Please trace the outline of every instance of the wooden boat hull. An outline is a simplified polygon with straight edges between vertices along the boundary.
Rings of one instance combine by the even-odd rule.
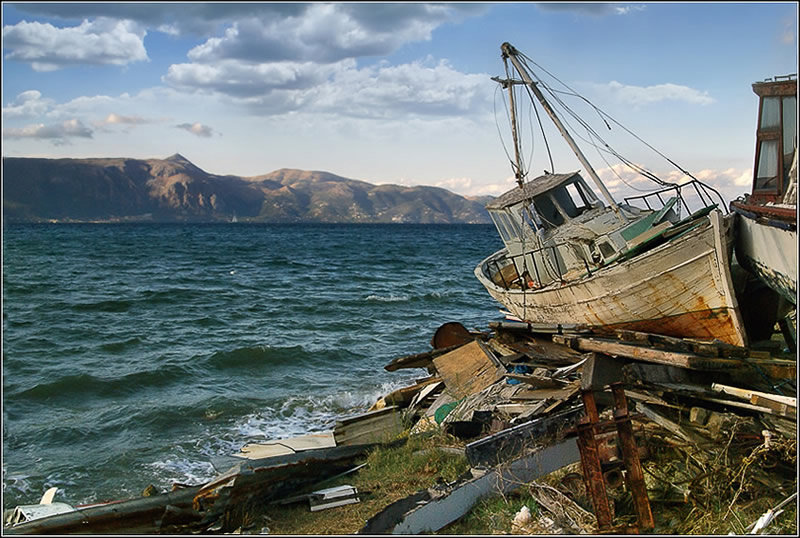
[[[737,216],[737,229],[735,251],[737,260],[742,266],[791,303],[796,305],[797,289],[797,234],[794,214],[790,219],[781,218],[760,213],[757,207],[742,207],[732,204],[732,208]]]
[[[747,338],[738,308],[730,273],[730,262],[733,245],[733,215],[724,216],[718,211],[713,211],[701,225],[666,243],[626,261],[608,266],[580,279],[563,283],[555,283],[537,290],[506,289],[495,284],[488,276],[488,265],[505,254],[503,249],[481,262],[475,270],[475,275],[493,297],[519,318],[529,323],[580,324],[605,330],[626,329],[682,337],[719,340],[736,346],[747,346]]]

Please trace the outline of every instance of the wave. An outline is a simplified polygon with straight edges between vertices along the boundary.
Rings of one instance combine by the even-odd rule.
[[[143,343],[138,337],[133,337],[123,341],[111,342],[101,344],[99,347],[100,350],[111,353],[122,353]]]
[[[78,303],[73,303],[71,306],[72,309],[80,312],[86,311],[91,312],[109,312],[113,313],[120,312],[127,312],[135,302],[123,299],[115,299],[113,300],[103,300],[94,302]]]
[[[83,400],[94,397],[99,398],[108,398],[115,400],[123,396],[136,393],[147,388],[168,386],[174,384],[182,384],[193,375],[193,368],[189,366],[167,365],[162,365],[155,369],[127,374],[120,377],[106,378],[84,373],[64,376],[54,380],[40,383],[14,394],[13,398],[36,401],[55,401],[75,399]]]
[[[398,302],[407,302],[411,300],[410,296],[405,294],[397,295],[391,294],[387,296],[373,294],[366,297],[364,301],[371,302],[393,303]]]
[[[212,354],[206,362],[210,366],[220,369],[269,365],[300,363],[304,361],[314,359],[315,355],[300,346],[275,347],[266,345],[241,347],[230,351],[219,351]]]

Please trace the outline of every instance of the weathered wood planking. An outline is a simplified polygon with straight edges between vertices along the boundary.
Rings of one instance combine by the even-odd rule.
[[[553,335],[554,342],[586,352],[597,352],[649,362],[695,370],[714,371],[730,371],[738,369],[758,369],[771,376],[777,378],[796,379],[796,363],[792,361],[756,358],[736,359],[707,357],[685,352],[672,351],[602,339],[581,337]]]
[[[476,340],[457,349],[433,359],[434,366],[439,376],[444,382],[447,392],[458,399],[478,392],[499,380],[506,374],[505,368],[499,366],[490,358]]]
[[[391,406],[382,409],[347,418],[336,422],[333,432],[337,446],[359,445],[388,442],[396,438],[403,430],[402,415],[398,406]]]

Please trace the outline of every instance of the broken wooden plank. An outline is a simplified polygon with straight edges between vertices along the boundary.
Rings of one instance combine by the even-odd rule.
[[[527,389],[516,393],[513,397],[514,400],[542,400],[546,399],[565,400],[569,399],[580,391],[580,380],[575,380],[563,388],[551,389]]]
[[[444,382],[447,390],[456,398],[461,398],[478,392],[499,380],[505,373],[505,367],[499,365],[485,351],[480,342],[476,340],[457,349],[433,359],[434,367]]]
[[[637,404],[637,409],[643,413],[648,418],[655,423],[681,438],[697,445],[706,441],[699,435],[689,431],[685,428],[664,416],[645,404],[641,402]]]
[[[785,404],[788,406],[796,408],[796,397],[791,397],[780,395],[767,393],[759,391],[734,387],[717,383],[713,383],[710,388],[715,391],[735,396],[748,401],[752,401],[753,396],[758,396],[766,399]]]
[[[393,406],[406,407],[423,388],[440,380],[439,376],[430,376],[416,382],[416,384],[400,388],[389,393],[378,400],[369,410],[372,411],[381,409],[387,406]]]
[[[557,438],[575,425],[583,407],[575,406],[550,416],[545,416],[504,430],[468,444],[465,451],[466,456],[471,466],[475,467],[484,466],[493,466],[517,458],[524,450],[543,445],[548,437]]]
[[[440,390],[444,387],[444,383],[441,381],[437,381],[437,382],[427,385],[420,391],[417,394],[408,406],[407,412],[412,413],[415,411],[425,403],[426,399],[432,398],[437,395]]]
[[[749,402],[757,406],[766,407],[773,410],[775,414],[789,418],[794,419],[797,417],[796,406],[792,406],[784,402],[773,399],[763,395],[753,394]]]
[[[567,381],[535,375],[518,374],[510,373],[506,373],[504,377],[508,379],[519,381],[527,384],[533,387],[542,389],[563,387],[570,383]]]
[[[265,443],[249,443],[242,447],[239,453],[234,455],[235,457],[251,459],[259,459],[282,455],[290,454],[306,450],[331,447],[336,446],[333,431],[304,435],[295,437],[264,442]]]
[[[522,353],[532,361],[539,364],[550,366],[561,366],[570,365],[582,360],[583,354],[570,348],[570,347],[556,343],[551,338],[532,337],[528,336],[525,341],[507,342],[508,347],[516,351]]]
[[[347,418],[336,422],[333,432],[335,441],[337,446],[357,445],[389,442],[397,437],[403,430],[402,415],[397,406],[386,407],[386,408]]]
[[[591,338],[554,335],[553,341],[587,352],[592,351],[644,361],[696,370],[724,370],[747,367],[751,366],[746,361],[739,359],[727,359],[703,357],[689,353],[663,350],[623,343],[615,341]]]
[[[427,368],[431,366],[434,358],[459,348],[465,344],[458,344],[445,348],[432,350],[416,354],[399,357],[394,359],[383,368],[388,371],[394,371],[406,368]]]

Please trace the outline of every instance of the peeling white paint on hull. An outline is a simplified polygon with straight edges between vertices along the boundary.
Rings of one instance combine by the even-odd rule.
[[[717,210],[710,214],[707,222],[682,236],[626,261],[607,266],[584,278],[564,283],[556,283],[537,290],[503,289],[488,278],[484,269],[487,263],[501,255],[501,251],[481,262],[474,272],[476,276],[494,298],[522,320],[532,323],[583,324],[596,327],[639,330],[672,336],[719,340],[733,345],[746,346],[747,340],[730,276],[730,260],[733,244],[733,215],[722,216]]]
[[[742,213],[738,213],[738,229],[736,249],[736,257],[740,264],[793,304],[796,304],[797,290],[797,231],[788,229],[762,222]]]

